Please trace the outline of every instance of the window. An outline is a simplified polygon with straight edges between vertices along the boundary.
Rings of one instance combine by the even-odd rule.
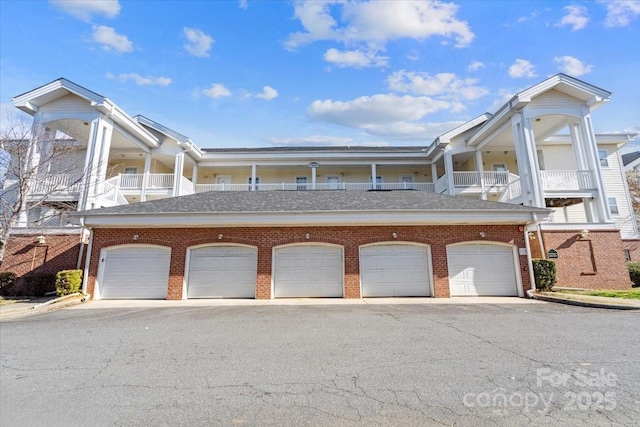
[[[307,188],[307,184],[308,180],[307,177],[302,177],[300,176],[295,178],[296,184],[297,184],[296,187],[297,190],[306,190]]]
[[[628,249],[624,249],[624,254],[626,262],[627,261],[631,261],[631,257],[630,250]]]
[[[608,167],[608,161],[607,157],[608,155],[608,151],[604,149],[599,149],[598,152],[600,163],[600,165],[604,167]]]
[[[608,198],[608,202],[610,210],[610,213],[614,215],[618,215],[619,213],[619,209],[617,203],[617,201],[615,197],[611,198]]]
[[[137,174],[138,172],[138,168],[136,167],[126,167],[125,166],[123,174]]]
[[[256,190],[259,190],[260,182],[261,182],[260,177],[256,176],[255,182],[256,186]],[[248,179],[247,181],[249,186],[249,190],[251,190],[252,182],[252,177],[248,177]]]

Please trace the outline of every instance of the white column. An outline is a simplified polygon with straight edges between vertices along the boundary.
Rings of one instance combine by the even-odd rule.
[[[431,167],[432,181],[435,186],[436,181],[438,180],[437,167],[436,163],[435,162],[431,164]]]
[[[524,127],[522,127],[528,163],[530,165],[532,190],[532,194],[535,206],[543,208],[546,207],[540,176],[540,169],[538,164],[535,137],[530,118],[524,116],[522,122]]]
[[[146,193],[148,185],[150,172],[151,162],[151,153],[147,151],[145,158],[144,170],[143,175],[141,193],[141,202],[147,201],[146,200]]]
[[[586,158],[588,162],[589,169],[592,173],[592,177],[598,191],[598,195],[595,201],[597,211],[600,222],[611,222],[612,220],[602,177],[601,165],[599,159],[597,143],[594,130],[591,121],[591,117],[588,108],[583,108],[583,117],[580,121],[580,128],[583,141],[583,146]]]
[[[256,176],[257,168],[255,164],[254,163],[251,167],[251,191],[256,191]]]
[[[315,190],[316,188],[317,173],[317,169],[316,167],[312,167],[312,189]]]
[[[524,198],[525,205],[545,208],[545,204],[537,159],[535,137],[530,123],[530,119],[526,118],[520,113],[512,118],[512,128],[514,135],[514,141],[522,191]]]
[[[84,188],[79,203],[79,210],[87,209],[91,209],[92,200],[95,195],[96,187],[96,179],[97,167],[100,161],[101,147],[103,141],[104,121],[101,116],[91,122],[87,146],[87,155],[85,165],[86,166],[83,172],[84,176]]]
[[[173,187],[173,196],[179,196],[180,194],[181,183],[181,179],[183,175],[184,161],[184,153],[182,152],[175,156],[174,178]]]
[[[453,170],[453,162],[452,157],[454,156],[450,153],[445,153],[444,158],[445,170],[445,174],[447,177],[447,194],[451,195],[455,195],[455,190]]]
[[[197,185],[198,179],[198,165],[196,164],[193,165],[192,174],[192,182],[194,186],[194,192],[195,190],[195,185]]]
[[[377,165],[374,163],[371,164],[372,189],[376,189],[377,188],[376,183],[377,185]]]
[[[476,151],[475,156],[476,168],[480,176],[481,194],[481,198],[485,200],[487,199],[487,195],[485,191],[485,181],[483,165],[482,154],[480,150]]]

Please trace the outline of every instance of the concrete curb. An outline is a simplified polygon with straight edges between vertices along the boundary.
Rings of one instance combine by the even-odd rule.
[[[0,321],[38,314],[64,308],[82,303],[88,300],[89,297],[81,293],[74,293],[53,299],[43,303],[37,304],[27,307],[22,307],[14,309],[6,309],[0,313]]]
[[[606,309],[625,310],[640,310],[640,304],[635,305],[635,304],[622,303],[615,301],[610,301],[604,302],[593,299],[593,297],[582,295],[556,293],[552,294],[544,292],[534,292],[530,290],[526,292],[530,298],[542,301],[559,303],[576,306]],[[608,298],[612,300],[616,298]]]

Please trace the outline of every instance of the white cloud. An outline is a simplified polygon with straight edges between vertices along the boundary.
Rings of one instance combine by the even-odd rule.
[[[136,84],[142,86],[167,86],[172,83],[172,79],[165,77],[157,77],[147,76],[145,77],[135,73],[122,73],[117,76],[111,73],[107,73],[107,78],[120,81],[124,83],[131,80]]]
[[[239,7],[244,10],[247,10],[248,8],[248,1],[246,0],[239,0]]]
[[[187,52],[196,57],[209,57],[209,52],[214,41],[212,37],[206,34],[202,30],[185,27],[183,29],[184,35],[187,41],[183,46]]]
[[[284,43],[287,48],[292,49],[321,40],[331,40],[347,44],[364,43],[370,46],[382,47],[390,40],[408,38],[421,40],[435,35],[454,40],[457,47],[468,46],[475,37],[467,22],[457,19],[458,5],[436,1],[421,1],[417,0],[393,1],[344,2],[339,0],[331,0],[322,2],[314,0],[305,0],[295,3],[294,16],[299,19],[305,31],[290,34]],[[342,8],[339,23],[333,15],[332,11]]]
[[[311,103],[307,111],[311,119],[352,128],[360,129],[371,135],[391,137],[401,139],[428,139],[452,128],[422,121],[426,116],[443,110],[456,111],[461,107],[460,103],[438,100],[423,96],[416,97],[407,95],[401,96],[390,94],[379,94],[371,96],[365,96],[349,101],[317,100]]]
[[[560,71],[566,74],[576,77],[589,73],[593,69],[593,65],[588,65],[576,58],[571,56],[562,56],[560,57],[555,57],[554,61],[558,66]]]
[[[472,61],[467,68],[468,71],[477,71],[480,69],[485,67],[485,64],[479,61]]]
[[[323,135],[313,135],[309,136],[284,138],[275,138],[277,137],[268,138],[268,142],[275,145],[290,146],[300,146],[304,145],[321,146],[336,146],[353,145],[353,141],[352,138]]]
[[[600,3],[605,3],[607,10],[607,15],[605,19],[604,25],[608,27],[624,27],[629,25],[632,20],[636,19],[639,14],[640,16],[640,1],[634,0],[600,0]]]
[[[116,52],[125,53],[133,52],[133,43],[124,35],[117,34],[114,28],[101,25],[94,25],[93,28],[92,40],[102,45],[102,48],[107,51],[115,50]]]
[[[211,87],[202,91],[203,94],[209,97],[214,98],[226,97],[231,96],[231,92],[222,84],[218,83],[213,83]]]
[[[515,63],[509,67],[508,73],[510,77],[516,78],[520,78],[524,77],[529,78],[536,77],[535,68],[529,61],[521,59],[516,59]]]
[[[114,18],[119,14],[121,7],[118,0],[50,0],[51,4],[64,12],[69,14],[83,21],[89,22],[94,14],[108,18]]]
[[[403,70],[390,74],[387,80],[390,89],[400,92],[409,93],[415,95],[438,96],[449,99],[458,99],[473,100],[488,94],[488,90],[482,87],[476,85],[478,79],[464,79],[458,78],[454,73],[440,73],[435,75],[419,72],[410,72]]]
[[[351,67],[355,68],[374,67],[383,67],[388,65],[388,57],[380,56],[376,55],[375,51],[366,52],[359,50],[350,50],[340,51],[334,48],[330,48],[325,52],[324,57],[325,61],[329,62],[339,67]]]
[[[578,5],[570,5],[563,8],[567,13],[560,21],[555,24],[556,27],[570,26],[572,31],[577,31],[585,28],[589,21],[588,13],[586,7]]]
[[[263,89],[262,93],[256,94],[251,95],[251,96],[268,101],[270,101],[276,98],[279,94],[277,90],[269,86],[264,86]]]

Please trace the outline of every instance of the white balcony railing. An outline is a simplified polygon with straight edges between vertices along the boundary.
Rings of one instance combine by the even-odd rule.
[[[44,177],[40,177],[35,179],[30,192],[34,195],[41,195],[58,196],[69,195],[79,193],[82,182],[81,181],[81,177],[75,176],[68,174],[59,174],[55,175],[51,175]]]
[[[434,192],[434,184],[430,183],[412,183],[408,182],[396,183],[343,183],[315,183],[315,190],[360,190],[364,191],[373,189],[378,190],[414,190],[430,192]],[[310,183],[261,183],[256,185],[257,191],[282,190],[313,190],[314,186]],[[249,191],[252,187],[248,184],[198,184],[194,186],[196,193],[211,191]]]
[[[596,189],[591,171],[559,171],[541,171],[540,175],[543,191],[572,191],[591,190]]]
[[[440,194],[444,193],[448,191],[448,180],[446,175],[445,175],[438,179],[434,185],[434,190],[435,192]]]
[[[516,176],[506,171],[490,171],[481,173],[476,171],[453,171],[454,185],[456,188],[481,187],[481,178],[484,178],[484,183],[485,187],[507,186],[510,183],[510,175]]]

